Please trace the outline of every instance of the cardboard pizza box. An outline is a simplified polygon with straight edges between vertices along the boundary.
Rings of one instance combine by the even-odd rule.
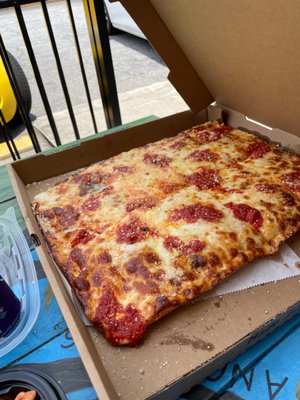
[[[299,1],[292,0],[284,8],[280,0],[241,2],[229,0],[217,1],[192,0],[188,2],[179,0],[122,0],[122,4],[126,7],[170,69],[170,80],[192,110],[118,132],[95,138],[48,155],[40,155],[13,163],[8,169],[24,218],[37,246],[37,251],[89,375],[100,399],[173,399],[239,354],[300,310],[299,277],[293,277],[214,298],[197,300],[175,311],[150,327],[144,342],[136,348],[120,348],[109,345],[95,329],[84,324],[68,294],[51,257],[31,209],[32,183],[49,179],[55,182],[56,177],[127,150],[175,134],[196,124],[221,117],[230,125],[258,132],[297,150],[300,144],[297,113],[300,103],[297,87],[300,80],[300,47],[297,40],[300,36],[300,28],[296,18],[300,9]],[[300,237],[296,234],[288,243],[300,256]],[[245,116],[273,128],[257,125]]]

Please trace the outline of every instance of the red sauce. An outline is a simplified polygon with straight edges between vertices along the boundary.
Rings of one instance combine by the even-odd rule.
[[[275,193],[278,188],[278,186],[274,184],[258,184],[254,187],[256,187],[257,191],[261,192],[270,193]]]
[[[60,227],[64,229],[69,227],[73,225],[79,218],[79,213],[77,213],[75,209],[72,205],[68,205],[64,207],[55,207],[54,206],[53,211],[57,218],[57,223]]]
[[[108,251],[104,251],[104,252],[100,254],[98,258],[100,263],[104,264],[108,264],[112,262],[112,258],[109,252]]]
[[[78,175],[73,176],[73,181],[76,183],[82,183],[87,184],[87,185],[91,183],[91,173],[84,173],[86,174]]]
[[[186,146],[187,144],[186,142],[182,141],[178,141],[174,142],[171,146],[170,144],[170,148],[175,149],[180,149]]]
[[[95,237],[95,233],[91,234],[87,231],[85,229],[81,229],[83,230],[78,231],[74,239],[72,240],[71,245],[72,248],[76,246],[81,243],[86,243],[93,239]]]
[[[122,166],[117,166],[113,168],[114,171],[122,173],[133,173],[135,170],[135,168],[131,166],[127,166],[126,165]]]
[[[111,186],[108,186],[102,189],[100,193],[101,193],[102,196],[106,196],[111,194],[113,191],[113,186],[109,185]]]
[[[111,173],[107,173],[99,171],[92,173],[91,176],[90,183],[95,184],[100,184],[98,183],[106,184],[110,183],[113,179],[113,175]]]
[[[291,194],[284,192],[283,191],[282,196],[286,205],[291,206],[297,205],[296,204],[294,197]]]
[[[300,171],[296,171],[288,174],[282,175],[280,179],[281,179],[281,181],[286,187],[294,192],[299,193],[300,191]]]
[[[200,240],[193,240],[188,243],[188,244],[183,246],[182,249],[182,254],[184,255],[188,255],[199,252],[205,247],[205,242],[204,242]]]
[[[139,343],[145,334],[146,325],[141,316],[138,310],[133,307],[130,303],[124,309],[118,301],[108,285],[105,285],[102,289],[102,293],[96,310],[95,323],[100,325],[100,327],[104,327],[104,334],[109,342],[115,345],[121,344],[124,340],[128,341],[131,346],[133,346]]]
[[[181,207],[183,208],[173,210],[170,215],[170,220],[176,221],[184,219],[183,220],[188,223],[193,223],[201,219],[210,222],[217,222],[223,217],[223,213],[212,206],[205,206],[197,204],[192,205]]]
[[[268,143],[261,140],[257,140],[251,144],[246,148],[246,152],[251,159],[257,159],[262,157],[272,149]]]
[[[146,164],[151,164],[160,167],[164,167],[168,166],[172,159],[166,156],[155,154],[146,153],[143,159]]]
[[[170,251],[179,250],[184,244],[178,237],[172,236],[167,236],[164,240],[163,244],[166,249]]]
[[[94,211],[100,206],[100,202],[98,197],[94,195],[91,195],[82,205],[82,210],[87,211]]]
[[[147,226],[143,226],[139,220],[138,218],[131,218],[130,222],[119,226],[116,231],[117,237],[117,242],[120,243],[135,244],[133,243],[139,242],[145,239],[146,236],[149,229]]]
[[[197,133],[196,134],[195,139],[200,143],[206,143],[215,141],[220,139],[225,133],[229,132],[233,129],[232,128],[225,126],[221,126],[223,127],[216,128],[209,130],[203,130],[199,132],[196,132],[200,129],[204,129],[201,127],[192,130]]]
[[[262,225],[263,223],[263,219],[261,214],[260,211],[246,204],[241,203],[237,204],[231,202],[224,205],[229,208],[233,211],[235,217],[240,220],[250,223],[254,228],[258,230]]]
[[[199,252],[205,247],[205,242],[204,242],[200,240],[193,240],[187,244],[186,244],[177,237],[173,236],[167,236],[164,240],[163,244],[166,249],[172,252],[173,251],[178,251],[185,256],[190,255],[194,253]]]
[[[201,150],[196,150],[189,155],[188,158],[194,161],[212,161],[216,160],[216,156],[212,153],[207,150],[199,151]]]
[[[205,169],[201,171],[201,172],[190,175],[189,179],[191,184],[195,185],[199,190],[203,190],[212,189],[216,188],[220,186],[220,178],[217,171],[212,169]]]
[[[126,211],[129,212],[130,212],[136,209],[148,209],[152,208],[157,205],[157,201],[155,198],[151,197],[145,198],[139,198],[129,201],[126,206]]]

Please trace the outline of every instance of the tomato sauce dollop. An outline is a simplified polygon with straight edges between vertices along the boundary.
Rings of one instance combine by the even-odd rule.
[[[208,205],[202,205],[196,204],[192,205],[181,207],[183,208],[173,210],[170,215],[170,220],[176,221],[184,219],[183,220],[188,223],[193,223],[201,219],[210,222],[217,222],[223,217],[223,213],[212,206]]]
[[[111,344],[116,345],[128,343],[129,345],[134,346],[138,344],[142,339],[145,333],[146,325],[140,314],[140,312],[131,305],[133,304],[128,304],[125,308],[118,302],[109,285],[103,286],[101,295],[96,312],[94,323],[104,329],[104,333],[107,339]]]
[[[263,223],[263,219],[261,214],[260,211],[246,204],[240,203],[235,204],[231,202],[224,205],[229,208],[233,211],[234,216],[238,219],[249,223],[256,229],[259,230],[261,227]]]

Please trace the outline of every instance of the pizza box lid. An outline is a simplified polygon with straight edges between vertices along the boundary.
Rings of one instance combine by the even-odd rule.
[[[214,101],[220,104],[240,112],[255,120],[272,127],[281,129],[300,136],[298,112],[300,105],[299,85],[300,79],[300,27],[299,23],[300,3],[296,0],[290,0],[288,4],[278,0],[255,0],[244,2],[229,0],[218,1],[194,0],[185,1],[179,0],[119,0],[128,11],[170,70],[169,79],[185,101],[194,112],[199,111]]]

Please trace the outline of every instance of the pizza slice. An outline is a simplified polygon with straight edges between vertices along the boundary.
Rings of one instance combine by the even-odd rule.
[[[255,258],[272,254],[278,250],[281,243],[300,228],[300,157],[283,149],[256,135],[213,122],[208,122],[166,139],[134,149],[90,166],[36,196],[33,202],[33,208],[55,261],[74,290],[89,320],[104,333],[107,340],[116,345],[135,345],[142,340],[149,325],[174,309],[212,288],[242,266]]]

